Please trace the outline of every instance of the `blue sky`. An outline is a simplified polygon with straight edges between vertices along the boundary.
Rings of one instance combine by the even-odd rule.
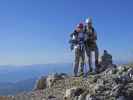
[[[132,44],[133,38],[133,5],[132,7],[133,1],[131,0],[0,0],[0,64],[37,64],[54,63],[73,62],[73,52],[70,51],[68,42],[69,38],[69,34],[73,31],[77,23],[85,20],[89,16],[93,17],[94,26],[97,32],[98,36],[98,44],[100,51],[102,55],[103,49],[107,49],[113,56],[114,60],[121,61],[133,61],[133,48]]]

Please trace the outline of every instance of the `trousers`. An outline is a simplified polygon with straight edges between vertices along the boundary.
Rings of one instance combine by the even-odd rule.
[[[84,67],[85,53],[85,49],[83,48],[84,49],[76,48],[75,51],[75,58],[74,71],[74,75],[77,76],[78,74],[78,72],[81,74],[79,75],[83,75]],[[80,73],[79,71],[79,67],[80,69]]]

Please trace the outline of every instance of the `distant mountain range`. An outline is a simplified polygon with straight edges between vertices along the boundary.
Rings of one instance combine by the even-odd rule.
[[[3,84],[1,81],[0,86],[0,94],[1,96],[8,95],[15,95],[22,92],[26,92],[31,91],[34,87],[36,79],[37,78],[33,78],[31,79],[23,80],[15,83],[11,83],[7,82],[9,83],[4,82],[6,83],[3,82]]]
[[[40,76],[47,75],[53,73],[60,73],[62,72],[71,74],[72,72],[72,64],[68,63],[65,63],[61,64],[36,64],[32,65],[18,66],[6,65],[0,66],[0,95],[14,95],[21,92],[27,92],[32,90],[34,86],[36,81]]]
[[[4,65],[2,66],[1,64],[0,69],[0,82],[16,82],[22,80],[30,79],[33,78],[37,78],[43,74],[44,75],[45,75],[58,72],[62,72],[71,73],[73,68],[72,69],[72,64],[68,63],[65,63],[61,64],[38,64],[30,65],[20,66]]]

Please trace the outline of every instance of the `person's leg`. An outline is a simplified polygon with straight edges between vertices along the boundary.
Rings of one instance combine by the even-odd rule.
[[[89,66],[89,54],[90,56],[89,52],[89,48],[86,42],[85,45],[85,53],[87,57],[88,63]],[[88,72],[87,70],[86,72]]]
[[[80,53],[81,54],[80,57],[80,61],[81,59],[80,64],[80,75],[83,75],[84,73],[84,64],[85,60],[84,62],[85,56],[85,50],[83,48]]]
[[[92,64],[92,53],[90,49],[89,52],[88,59],[89,67],[89,71],[92,72],[93,71]]]
[[[89,71],[92,71],[92,59],[91,50],[89,46],[88,45],[87,43],[85,46],[85,49],[88,60],[89,70],[87,73],[89,73]]]
[[[79,53],[79,49],[77,49],[79,48],[75,49],[75,58],[74,71],[74,76],[77,76],[78,72],[79,64],[79,57],[80,57]]]
[[[95,52],[95,66],[98,67],[99,61],[99,51],[96,43]]]

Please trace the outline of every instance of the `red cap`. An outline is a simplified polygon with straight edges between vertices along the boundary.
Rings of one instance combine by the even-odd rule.
[[[84,24],[82,23],[80,23],[76,26],[79,28],[83,28],[84,26]]]

